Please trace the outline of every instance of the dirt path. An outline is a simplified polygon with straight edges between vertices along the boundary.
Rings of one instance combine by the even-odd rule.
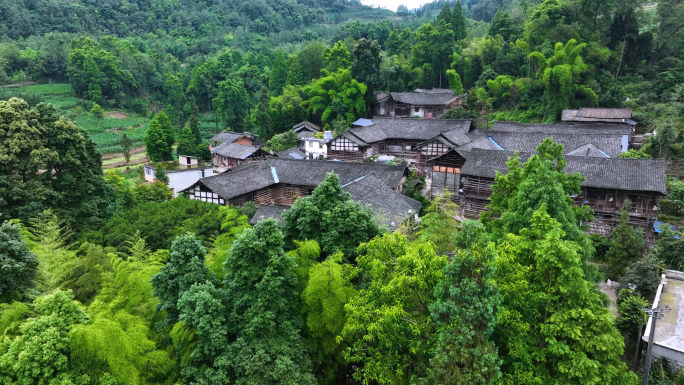
[[[103,154],[102,159],[103,160],[108,160],[116,158],[124,157],[124,153],[110,153],[106,154]],[[145,151],[145,147],[143,145],[142,147],[138,147],[134,148],[131,149],[131,155],[140,153]]]
[[[118,111],[111,111],[105,113],[105,117],[109,118],[120,119],[124,119],[128,118],[128,115],[122,112]]]

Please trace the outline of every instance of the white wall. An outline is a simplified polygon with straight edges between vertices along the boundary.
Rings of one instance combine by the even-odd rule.
[[[213,172],[211,168],[207,169],[190,169],[181,171],[171,172],[167,174],[169,178],[169,187],[174,193],[174,197],[178,197],[177,196],[179,192],[186,189],[195,183],[201,178],[206,177],[213,175]]]

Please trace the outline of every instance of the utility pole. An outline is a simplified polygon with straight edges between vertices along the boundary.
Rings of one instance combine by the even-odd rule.
[[[651,317],[651,325],[649,334],[649,338],[647,350],[647,354],[645,359],[643,379],[642,385],[648,385],[651,362],[652,347],[654,338],[655,330],[656,320],[664,317],[664,312],[671,310],[668,308],[654,308],[652,309],[642,309],[643,312],[647,314]]]
[[[634,360],[633,367],[633,372],[637,373],[637,367],[641,350],[641,342],[644,318],[642,313],[640,321],[635,348]],[[637,286],[631,283],[628,283],[628,288],[634,292],[637,288]]]

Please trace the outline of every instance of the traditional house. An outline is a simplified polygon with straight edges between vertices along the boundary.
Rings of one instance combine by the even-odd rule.
[[[282,213],[284,208],[275,206],[291,206],[296,199],[309,195],[325,178],[328,172],[339,174],[342,187],[351,194],[353,199],[365,204],[370,204],[375,212],[381,214],[388,221],[388,225],[400,223],[417,213],[420,209],[420,203],[403,195],[398,192],[406,170],[406,166],[391,166],[375,163],[352,163],[321,161],[316,162],[269,157],[265,161],[242,166],[228,173],[202,179],[184,191],[191,199],[197,199],[224,205],[241,205],[249,201],[253,202],[260,206],[274,206],[262,210],[260,215],[267,217],[275,217],[278,212]]]
[[[298,147],[300,151],[305,151],[305,143],[304,139],[312,136],[317,133],[321,131],[320,127],[308,121],[304,121],[294,125],[292,129],[297,134],[298,138]]]
[[[616,226],[619,212],[627,200],[631,202],[628,211],[630,218],[630,224],[643,228],[646,233],[652,233],[654,223],[657,218],[657,206],[659,198],[667,194],[665,178],[665,162],[661,159],[631,159],[584,156],[566,156],[566,172],[571,173],[579,173],[587,179],[581,182],[581,193],[573,197],[576,205],[587,206],[594,211],[594,221],[587,224],[592,232],[608,236]],[[487,210],[496,172],[507,173],[506,161],[514,154],[510,151],[473,149],[470,154],[461,171],[462,197],[462,207],[464,216],[473,218],[478,216],[481,211]],[[521,163],[529,159],[531,153],[519,153]]]
[[[238,133],[226,131],[223,131],[210,138],[211,148],[213,148],[223,143],[233,143],[245,145],[249,146],[253,145],[256,139],[256,135],[249,133]]]
[[[218,173],[222,173],[237,166],[254,161],[262,160],[270,154],[257,146],[235,143],[225,142],[211,150],[212,156],[212,161]]]
[[[399,92],[381,93],[377,95],[383,99],[378,99],[379,105],[377,109],[378,116],[399,118],[400,117],[410,118],[415,117],[430,119],[433,118],[439,118],[448,109],[453,108],[462,104],[462,97],[459,95],[453,95],[453,91],[449,89],[434,89],[430,90],[417,90],[413,92]]]
[[[425,171],[424,175],[432,179],[431,185],[433,196],[446,188],[458,195],[461,189],[459,174],[470,153],[474,149],[519,151],[533,153],[543,140],[551,136],[555,142],[564,144],[565,155],[613,158],[619,157],[621,152],[627,152],[629,145],[629,133],[623,128],[605,128],[605,130],[575,126],[553,125],[525,125],[517,123],[494,125],[505,131],[483,130],[476,130],[466,134],[445,133],[415,147],[419,152],[418,171]]]
[[[169,180],[169,187],[173,193],[173,197],[177,196],[179,192],[187,188],[195,183],[202,178],[212,176],[213,174],[212,166],[200,166],[196,163],[189,165],[187,163],[188,159],[192,160],[193,157],[179,156],[179,162],[165,162],[154,165],[148,164],[143,164],[144,175],[144,179],[149,182],[153,182],[155,173],[157,167],[164,167]]]
[[[274,154],[276,157],[290,159],[296,159],[300,160],[302,159],[306,159],[306,154],[298,149],[297,147],[292,147],[294,148],[284,150],[277,152]]]
[[[582,107],[578,110],[563,110],[562,117],[562,121],[573,124],[580,123],[599,123],[622,124],[630,126],[636,126],[636,122],[631,119],[632,113],[632,109],[626,108],[598,108]]]
[[[426,120],[420,119],[403,119],[381,118],[372,118],[372,124],[362,127],[351,129],[330,142],[329,158],[345,161],[360,161],[374,155],[386,155],[398,157],[405,159],[409,162],[415,162],[418,155],[415,147],[419,144],[436,137],[440,134],[453,131],[463,134],[468,133],[471,124],[471,120],[443,119]]]
[[[303,139],[305,143],[305,153],[307,159],[326,159],[328,156],[328,148],[329,144],[333,139],[333,135],[332,131],[325,131],[321,137],[315,137],[311,136]]]

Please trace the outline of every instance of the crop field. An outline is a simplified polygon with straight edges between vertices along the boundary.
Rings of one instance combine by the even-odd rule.
[[[88,132],[102,154],[120,152],[121,148],[119,144],[122,134],[126,133],[133,141],[133,146],[140,146],[149,122],[149,118],[123,111],[118,114],[112,114],[113,110],[104,109],[107,113],[103,119],[99,120],[92,117],[89,112],[92,103],[79,98],[74,95],[71,85],[64,83],[55,83],[51,84],[38,84],[0,89],[0,97],[14,96],[28,98],[36,102],[48,102],[65,111],[65,115]]]

